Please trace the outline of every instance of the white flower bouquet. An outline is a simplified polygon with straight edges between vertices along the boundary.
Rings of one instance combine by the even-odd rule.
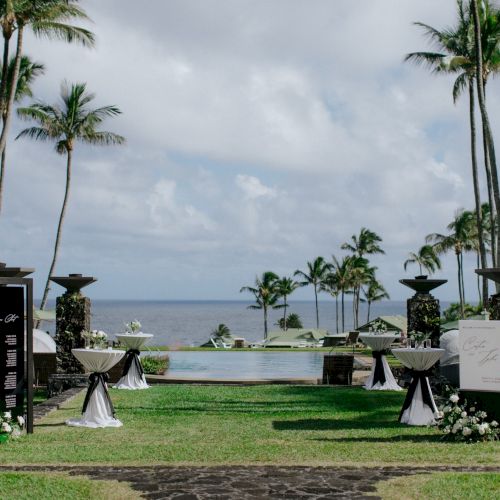
[[[88,331],[84,330],[81,334],[85,341],[85,347],[96,348],[102,348],[106,346],[108,337],[104,331],[100,331],[96,330]]]
[[[437,426],[443,433],[445,438],[450,440],[470,442],[483,441],[490,441],[499,439],[500,435],[499,423],[494,420],[487,422],[487,413],[478,409],[476,404],[469,406],[466,399],[460,405],[460,395],[453,393],[449,395],[445,404],[440,406],[438,415]]]
[[[375,320],[372,324],[372,325],[369,329],[370,333],[372,333],[376,335],[382,335],[386,333],[387,333],[387,328],[386,323],[380,320]]]
[[[19,416],[14,420],[10,411],[0,414],[0,442],[6,441],[10,438],[17,438],[21,435],[21,431],[24,426],[25,422],[24,418],[21,416]]]
[[[135,320],[125,324],[126,329],[126,333],[132,334],[137,333],[139,333],[142,326],[140,322],[137,319]]]

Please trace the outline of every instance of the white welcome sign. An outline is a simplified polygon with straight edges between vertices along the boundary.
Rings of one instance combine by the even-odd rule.
[[[464,390],[471,390],[500,392],[500,321],[466,320],[460,320],[459,325],[460,380],[460,388]]]

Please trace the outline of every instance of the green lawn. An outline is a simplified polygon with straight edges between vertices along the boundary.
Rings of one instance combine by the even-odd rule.
[[[326,386],[220,386],[166,385],[143,391],[111,391],[117,414],[125,425],[120,429],[87,429],[64,426],[65,419],[79,416],[83,395],[74,399],[36,425],[34,434],[2,445],[0,459],[1,464],[154,464],[240,464],[379,465],[410,464],[500,465],[500,443],[463,444],[445,443],[434,428],[409,427],[398,423],[397,418],[405,393],[366,391],[360,388],[334,388]]]

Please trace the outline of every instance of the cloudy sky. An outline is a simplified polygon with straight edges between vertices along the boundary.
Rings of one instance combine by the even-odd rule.
[[[103,148],[78,146],[74,155],[74,179],[56,274],[79,272],[99,279],[88,293],[94,298],[181,299],[243,299],[238,290],[267,269],[286,276],[318,255],[342,257],[341,244],[365,226],[381,235],[386,255],[372,258],[380,279],[395,300],[408,298],[409,292],[397,280],[418,274],[418,267],[402,270],[409,251],[417,251],[429,232],[444,232],[458,207],[473,208],[469,155],[466,99],[453,106],[450,78],[430,75],[425,69],[402,63],[406,53],[430,48],[414,21],[422,21],[440,29],[455,22],[455,0],[189,0],[150,0],[140,9],[130,0],[82,0],[98,42],[94,50],[26,37],[26,53],[46,65],[46,74],[33,86],[37,99],[57,103],[60,81],[85,82],[96,95],[95,106],[116,104],[124,113],[103,126],[128,138],[126,146]],[[48,144],[24,140],[9,143],[4,206],[0,221],[2,257],[9,265],[36,267],[36,296],[40,296],[47,275],[64,188],[65,160]],[[455,256],[449,255],[439,276],[451,281],[436,292],[436,297],[456,299]],[[466,260],[466,298],[475,301],[474,256]],[[489,109],[498,109],[498,82],[489,84]],[[298,291],[296,298],[312,299],[311,289]],[[14,122],[12,137],[26,124]],[[494,132],[500,128],[492,111]]]

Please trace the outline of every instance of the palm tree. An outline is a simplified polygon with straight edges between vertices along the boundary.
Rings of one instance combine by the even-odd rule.
[[[20,69],[23,50],[24,28],[29,25],[36,36],[60,39],[70,42],[78,42],[85,46],[92,46],[94,42],[94,36],[89,30],[64,23],[69,19],[75,19],[88,20],[87,14],[76,4],[78,0],[1,0],[0,5],[0,19],[4,40],[2,81],[0,87],[0,112],[5,118],[0,136],[0,155],[5,150],[10,125],[16,86]],[[9,59],[9,49],[10,39],[15,30],[17,33],[16,51],[13,70],[9,83],[6,72],[6,66]]]
[[[359,325],[359,306],[361,299],[361,291],[363,286],[368,284],[375,279],[375,275],[376,267],[370,267],[367,259],[354,255],[353,258],[350,271],[352,287],[352,292],[347,292],[353,294],[353,311],[354,329],[357,329]]]
[[[218,327],[211,332],[211,335],[217,338],[229,337],[231,334],[230,330],[228,326],[224,324],[219,324]]]
[[[341,298],[341,318],[342,332],[345,332],[345,294],[351,290],[353,286],[353,281],[352,270],[356,257],[352,256],[344,256],[341,262],[334,256],[332,256],[333,262],[330,268],[334,277],[335,282],[340,292]]]
[[[17,86],[14,97],[15,102],[19,102],[26,97],[33,97],[31,86],[35,78],[44,73],[44,65],[40,63],[32,61],[28,56],[24,55],[21,59],[19,75],[17,81]],[[1,155],[0,172],[0,214],[2,209],[3,191],[4,180],[6,161],[6,149],[5,147]],[[11,76],[14,70],[15,60],[11,58],[7,70],[7,90],[10,94],[10,86]],[[2,121],[5,122],[6,116],[6,109],[2,116]],[[3,73],[3,67],[0,71]]]
[[[346,242],[341,245],[341,249],[350,251],[356,256],[362,259],[364,255],[381,254],[386,254],[379,244],[383,239],[374,232],[364,227],[360,231],[359,236],[351,235],[351,243]],[[357,328],[359,320],[360,287],[370,277],[364,272],[368,269],[367,264],[357,260],[355,268],[358,270],[354,273],[356,277],[353,290],[353,303],[354,327]]]
[[[275,282],[276,290],[279,296],[283,298],[284,302],[283,307],[283,320],[284,330],[287,330],[287,326],[286,313],[288,305],[287,301],[287,297],[300,286],[298,282],[289,277],[282,277]]]
[[[365,298],[360,300],[367,303],[367,324],[370,320],[371,303],[382,300],[385,298],[389,300],[390,296],[380,282],[374,279],[370,281],[367,288],[363,288],[362,291]]]
[[[329,264],[325,262],[323,257],[319,256],[312,262],[307,262],[307,271],[296,270],[293,275],[302,277],[305,281],[300,282],[300,286],[306,286],[312,284],[314,289],[316,313],[316,326],[319,330],[318,292],[322,281],[326,278],[329,268]]]
[[[338,300],[341,290],[339,287],[339,278],[336,272],[331,272],[336,268],[332,265],[329,272],[323,281],[320,286],[320,290],[330,294],[335,300],[336,322],[336,332],[339,333],[339,305]]]
[[[498,11],[493,13],[491,7],[488,2],[483,2],[481,12],[481,20],[478,5],[476,0],[471,0],[470,6],[472,13],[474,29],[474,36],[476,80],[478,99],[481,114],[483,129],[483,136],[486,143],[485,151],[487,151],[491,169],[491,180],[497,220],[500,220],[500,193],[496,161],[495,147],[485,100],[485,87],[487,75],[487,66],[484,62],[483,55],[483,39],[481,35],[482,26],[488,27],[488,25],[493,26],[493,32],[495,36],[491,37],[492,41],[491,53],[499,57],[498,50],[500,26],[499,15]],[[496,250],[496,266],[500,261],[500,244],[497,233]],[[479,206],[475,206],[478,214],[480,210]]]
[[[267,339],[268,335],[268,309],[271,308],[275,309],[284,307],[277,303],[280,297],[276,289],[276,282],[280,279],[277,275],[271,271],[263,272],[262,278],[255,277],[255,287],[245,286],[240,289],[240,293],[246,291],[251,293],[254,295],[256,304],[248,306],[249,309],[259,309],[263,310],[264,316],[264,339]]]
[[[428,244],[423,246],[419,249],[417,253],[410,252],[409,257],[404,263],[404,270],[406,271],[408,264],[418,264],[419,268],[420,275],[424,274],[422,273],[424,268],[429,274],[433,274],[437,269],[441,269],[441,262],[433,246]]]
[[[94,109],[89,109],[89,103],[95,98],[94,94],[86,92],[86,83],[78,83],[70,85],[66,82],[62,82],[61,91],[62,105],[50,105],[39,102],[27,107],[17,109],[21,118],[36,122],[40,126],[33,126],[22,130],[16,138],[25,137],[42,141],[55,141],[57,153],[66,155],[66,182],[64,198],[58,224],[52,262],[50,267],[40,308],[44,310],[50,288],[50,282],[55,266],[61,238],[61,232],[69,196],[72,168],[72,161],[75,144],[79,142],[94,145],[104,145],[123,144],[126,140],[122,136],[106,131],[100,131],[96,128],[107,118],[118,115],[122,112],[115,106],[106,106]]]
[[[476,151],[476,140],[474,83],[476,71],[475,57],[472,36],[472,23],[469,10],[464,7],[462,0],[457,0],[458,13],[457,26],[453,28],[448,28],[441,31],[423,23],[414,23],[422,28],[440,52],[418,52],[407,54],[404,60],[427,65],[434,74],[459,73],[453,85],[453,100],[455,104],[463,90],[467,87],[469,95],[469,116],[472,172],[473,186],[476,211],[476,223],[479,228],[482,224],[480,209],[481,204]],[[481,268],[487,267],[485,245],[480,234],[479,247]],[[485,154],[485,167],[488,181],[490,177],[489,155]],[[487,296],[487,280],[483,278],[483,294]],[[488,192],[491,204],[492,198],[491,182],[488,182]]]
[[[464,316],[464,310],[465,298],[463,274],[463,253],[474,249],[474,245],[472,236],[473,216],[470,211],[459,210],[456,214],[454,220],[446,227],[452,232],[447,235],[436,233],[430,234],[426,237],[426,241],[432,243],[437,254],[444,254],[451,250],[455,252],[457,263],[457,274],[459,294],[459,300],[461,309],[462,319]]]

